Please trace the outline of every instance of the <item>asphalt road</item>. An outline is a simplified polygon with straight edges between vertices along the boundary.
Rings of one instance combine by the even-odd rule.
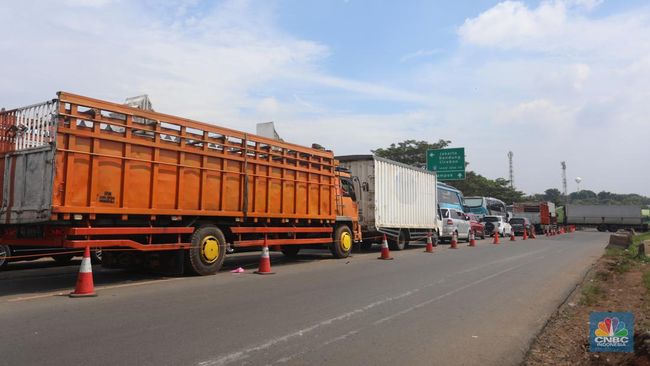
[[[394,261],[377,261],[377,253],[363,253],[344,260],[335,260],[324,254],[310,254],[291,264],[275,254],[272,258],[276,275],[260,276],[250,273],[256,259],[253,253],[228,259],[227,269],[244,264],[249,269],[243,274],[221,273],[215,276],[167,278],[94,268],[99,297],[74,299],[58,295],[67,293],[74,282],[75,267],[49,267],[0,273],[0,365],[198,365],[202,366],[284,364],[289,365],[438,365],[512,365],[520,363],[533,337],[603,251],[608,235],[595,232],[582,232],[547,238],[492,245],[485,239],[474,249],[461,242],[458,251],[441,244],[434,254],[423,253],[423,247],[394,253]]]

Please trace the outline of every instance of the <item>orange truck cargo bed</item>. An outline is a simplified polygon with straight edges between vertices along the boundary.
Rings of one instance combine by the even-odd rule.
[[[63,220],[94,220],[100,215],[119,215],[124,221],[131,215],[161,216],[208,216],[257,219],[316,220],[333,222],[336,218],[336,178],[335,161],[332,152],[304,147],[173,116],[139,109],[59,91],[56,99],[42,104],[0,112],[0,138],[2,181],[0,221],[5,224],[24,224]]]

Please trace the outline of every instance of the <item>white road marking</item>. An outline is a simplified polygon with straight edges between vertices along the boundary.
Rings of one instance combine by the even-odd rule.
[[[442,281],[442,279],[418,288],[413,289],[393,297],[388,297],[365,306],[323,321],[308,327],[280,337],[273,338],[262,344],[248,348],[213,359],[199,362],[197,366],[219,366],[242,360],[250,357],[249,354],[256,352],[265,350],[278,344],[286,342],[294,338],[300,337],[317,329],[341,320],[345,320],[357,315],[364,313],[374,308],[399,299],[407,297],[438,284]],[[516,269],[528,263],[524,263],[481,279],[470,284],[451,291],[438,297],[416,306],[420,307],[447,296],[495,277],[501,274]],[[550,248],[546,248],[540,250],[502,259],[477,266],[454,274],[471,272],[485,267],[491,265],[509,261],[513,258],[518,259],[550,250]],[[385,318],[382,322],[389,320],[396,316],[405,312],[403,311],[393,316]],[[341,337],[336,337],[331,343]],[[418,307],[414,307],[410,311],[414,310]]]

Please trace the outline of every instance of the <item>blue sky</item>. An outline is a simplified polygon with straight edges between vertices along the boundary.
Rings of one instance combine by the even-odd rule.
[[[161,2],[152,0],[66,0],[58,2],[29,0],[0,3],[0,16],[5,24],[0,31],[0,46],[9,57],[0,58],[6,87],[0,90],[0,105],[14,107],[52,98],[59,89],[115,101],[143,93],[149,94],[157,110],[251,132],[257,122],[274,121],[281,136],[286,140],[306,145],[317,142],[341,154],[363,153],[405,139],[452,140],[452,147],[465,146],[471,169],[490,178],[507,177],[507,151],[514,151],[516,187],[530,194],[552,187],[560,188],[560,161],[567,161],[569,180],[580,175],[583,189],[650,194],[650,174],[647,168],[650,104],[650,7],[645,1],[579,0],[521,1],[362,1],[236,0],[220,1],[178,0]]]

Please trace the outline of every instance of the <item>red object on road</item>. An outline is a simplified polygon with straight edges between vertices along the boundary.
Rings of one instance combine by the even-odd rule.
[[[513,231],[511,231],[510,236],[510,241],[516,241],[515,235]]]
[[[528,238],[528,231],[525,227],[524,229],[522,239],[523,240],[527,240]]]
[[[260,262],[259,266],[258,271],[253,272],[261,275],[268,275],[273,274],[275,273],[271,271],[271,265],[270,260],[269,249],[267,245],[264,245],[262,249],[262,253],[260,258]]]
[[[391,260],[395,259],[391,257],[389,249],[386,235],[384,233],[383,237],[381,251],[381,256],[377,258],[379,259],[384,260]]]
[[[457,242],[458,241],[457,237],[457,233],[455,231],[452,235],[450,245],[451,243],[450,249],[458,249]]]
[[[433,246],[432,242],[431,233],[428,233],[426,243],[426,247],[425,252],[428,253],[433,253]]]
[[[495,231],[493,235],[494,237],[493,244],[499,244],[499,235],[498,231]]]
[[[74,292],[70,293],[69,296],[74,298],[79,297],[93,297],[98,296],[94,290],[94,284],[93,279],[92,270],[89,247],[86,247],[84,253],[80,268],[79,273]]]

